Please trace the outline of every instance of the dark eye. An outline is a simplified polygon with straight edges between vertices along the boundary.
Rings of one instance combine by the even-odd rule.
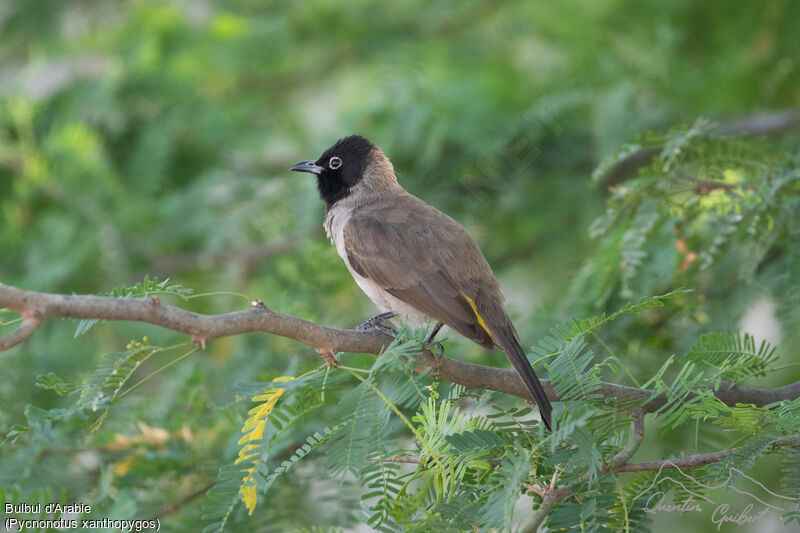
[[[342,159],[338,156],[334,156],[330,158],[329,163],[329,168],[334,170],[340,168],[342,164]]]

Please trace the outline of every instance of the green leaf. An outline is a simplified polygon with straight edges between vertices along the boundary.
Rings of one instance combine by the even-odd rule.
[[[64,396],[81,388],[64,380],[52,372],[45,375],[41,375],[37,376],[36,386],[41,389],[55,391],[59,396]]]
[[[169,295],[177,297],[186,302],[194,290],[186,288],[179,284],[171,284],[169,278],[159,282],[157,277],[150,279],[146,274],[144,279],[131,286],[124,285],[96,294],[102,296],[120,298],[140,298],[155,295]],[[76,338],[90,330],[100,320],[94,319],[84,319],[79,322],[74,335]]]
[[[528,453],[520,444],[515,443],[514,447],[508,449],[502,459],[501,464],[487,481],[490,485],[486,489],[488,496],[485,502],[481,507],[481,513],[483,517],[483,525],[487,528],[497,528],[503,531],[511,530],[513,523],[514,507],[521,494],[522,482],[526,479],[531,468]]]
[[[713,332],[701,335],[681,360],[715,369],[715,374],[724,379],[738,381],[746,377],[766,375],[769,368],[777,359],[775,355],[776,348],[772,346],[765,340],[757,345],[753,337],[747,333],[741,334],[737,332]]]

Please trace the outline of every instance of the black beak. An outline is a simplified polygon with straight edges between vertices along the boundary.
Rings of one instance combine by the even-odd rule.
[[[289,169],[292,171],[307,172],[319,175],[324,171],[323,167],[319,166],[313,161],[304,161],[296,164]]]

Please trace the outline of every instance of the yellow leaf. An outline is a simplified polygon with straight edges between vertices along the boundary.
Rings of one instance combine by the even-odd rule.
[[[241,446],[235,464],[251,461],[254,466],[259,459],[259,453],[250,453],[259,448],[257,442],[263,439],[264,433],[269,415],[286,389],[280,388],[268,388],[263,393],[253,397],[252,402],[264,402],[248,410],[249,415],[241,431],[245,434],[237,443]],[[254,476],[255,466],[247,469],[239,490],[249,514],[252,515],[257,503],[257,482]],[[284,382],[294,380],[294,377],[282,376],[274,380],[274,382]]]
[[[252,515],[257,503],[257,489],[254,478],[252,477],[252,473],[256,469],[252,468],[248,472],[247,476],[244,478],[243,483],[240,487],[240,494],[241,494],[249,515]],[[252,481],[252,483],[248,483],[248,481]]]

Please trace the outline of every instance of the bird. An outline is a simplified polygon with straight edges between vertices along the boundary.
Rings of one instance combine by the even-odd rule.
[[[521,347],[518,334],[504,307],[504,299],[498,282],[480,248],[454,219],[406,191],[399,183],[391,162],[381,149],[363,136],[352,135],[339,139],[317,159],[297,163],[289,170],[316,174],[318,193],[325,205],[324,229],[357,284],[383,313],[361,324],[360,329],[379,326],[382,321],[400,317],[413,326],[434,324],[425,341],[429,344],[444,325],[489,350],[498,348],[504,352],[536,403],[543,423],[550,431],[552,407],[541,384]]]

